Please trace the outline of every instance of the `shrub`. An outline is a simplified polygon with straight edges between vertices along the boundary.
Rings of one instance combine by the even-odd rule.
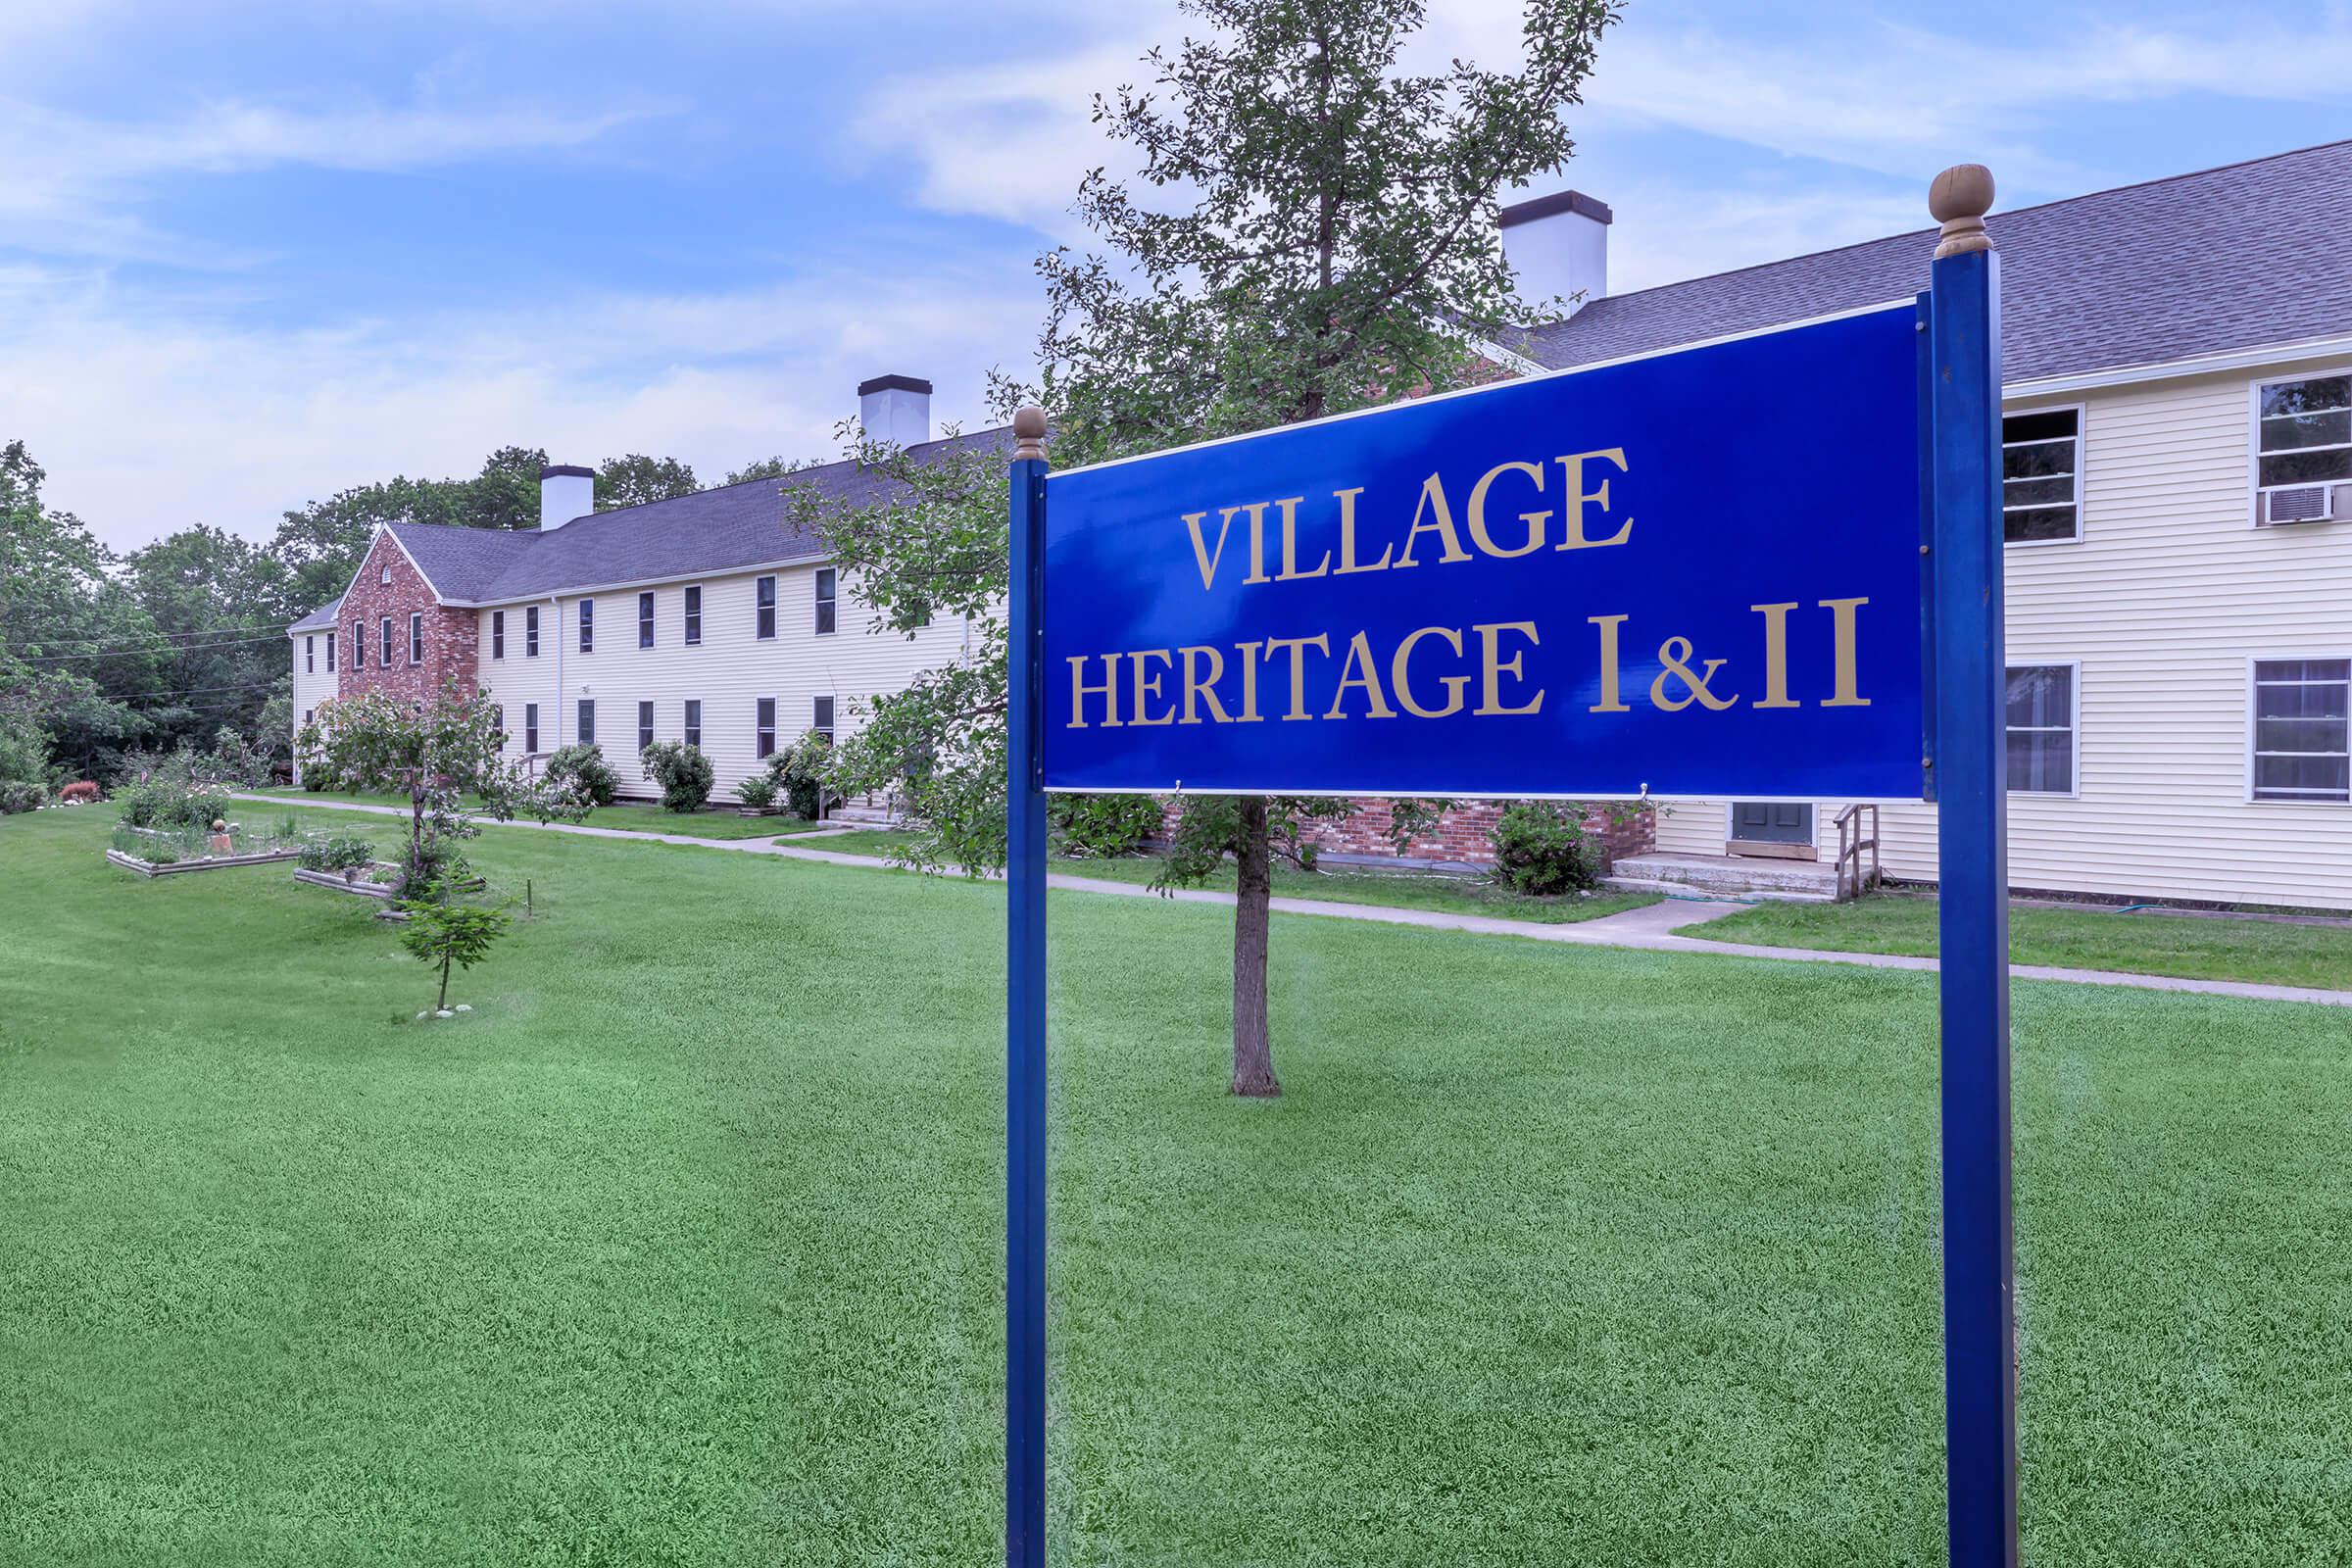
[[[1545,897],[1592,889],[1598,882],[1594,859],[1588,849],[1579,814],[1553,802],[1517,802],[1504,808],[1494,831],[1496,880],[1522,895]]]
[[[1071,857],[1108,858],[1137,853],[1146,840],[1161,833],[1162,811],[1156,799],[1146,796],[1087,796],[1054,795],[1048,800],[1048,822],[1057,852]]]
[[[0,780],[0,814],[14,814],[32,810],[44,804],[48,793],[45,785],[25,780]]]
[[[830,743],[822,733],[810,729],[790,746],[778,751],[769,758],[768,776],[794,815],[810,819],[821,816],[826,790],[825,767],[830,756]]]
[[[198,783],[189,778],[185,770],[170,760],[151,769],[146,777],[120,790],[117,797],[122,808],[121,820],[136,828],[180,829],[205,826],[227,812],[231,804],[226,793],[212,785]]]
[[[737,793],[738,798],[744,806],[762,810],[767,809],[773,803],[777,793],[777,785],[764,774],[748,777],[739,783]]]
[[[297,861],[303,868],[319,871],[336,871],[368,865],[373,860],[374,849],[371,843],[354,837],[332,836],[306,842],[302,848]]]
[[[714,769],[709,759],[698,747],[677,742],[658,742],[643,750],[640,758],[652,778],[662,787],[662,804],[664,809],[675,812],[697,811],[707,803],[714,784]]]
[[[544,777],[551,784],[571,786],[580,798],[597,807],[611,806],[615,798],[616,779],[603,757],[600,746],[593,744],[573,744],[560,749],[551,755],[544,769]]]

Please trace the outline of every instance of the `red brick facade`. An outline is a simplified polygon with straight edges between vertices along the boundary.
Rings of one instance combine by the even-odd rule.
[[[348,698],[370,689],[416,701],[430,700],[453,677],[470,692],[478,681],[478,619],[476,612],[440,607],[429,584],[388,532],[379,534],[340,610],[340,629],[347,645],[338,669],[338,696]],[[412,661],[411,615],[422,614],[422,661]],[[382,659],[382,621],[388,616],[392,623],[393,656],[388,665]]]
[[[1324,851],[1372,856],[1400,855],[1411,858],[1484,863],[1494,859],[1493,831],[1507,802],[1477,802],[1459,806],[1443,812],[1433,830],[1410,839],[1400,850],[1390,840],[1391,808],[1385,801],[1365,801],[1348,817],[1310,823],[1303,836]],[[1583,829],[1608,861],[1650,851],[1655,845],[1655,814],[1649,807],[1637,809],[1595,803],[1583,805]]]

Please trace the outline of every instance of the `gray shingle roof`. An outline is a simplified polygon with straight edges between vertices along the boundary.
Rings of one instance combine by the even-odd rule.
[[[297,633],[333,628],[337,625],[341,602],[340,598],[311,612],[289,627],[289,633]]]
[[[2003,378],[2011,383],[2352,332],[2352,242],[2340,216],[2352,205],[2352,140],[2003,213],[1997,207],[1985,220],[2003,264]],[[1515,348],[1546,367],[1563,368],[1903,298],[1927,287],[1935,235],[1924,230],[1595,301],[1567,319],[1532,329]]]
[[[446,601],[466,603],[507,602],[607,585],[673,579],[823,556],[825,544],[788,521],[783,490],[792,486],[813,486],[829,501],[845,507],[864,506],[885,499],[893,483],[871,469],[844,461],[796,471],[784,478],[753,480],[652,503],[584,515],[556,529],[513,531],[397,522],[389,528]],[[976,449],[1011,452],[1010,428],[998,427],[930,442],[908,449],[918,459]],[[334,624],[336,606],[326,606],[307,616],[292,629]]]

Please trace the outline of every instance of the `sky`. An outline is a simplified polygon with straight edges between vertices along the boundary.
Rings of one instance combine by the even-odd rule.
[[[1187,28],[1171,0],[4,0],[0,12],[0,441],[22,436],[49,473],[47,496],[123,551],[197,521],[266,538],[284,510],[381,477],[470,474],[496,446],[543,446],[559,464],[642,452],[684,458],[709,483],[757,457],[830,457],[860,379],[890,371],[931,378],[937,420],[977,421],[989,368],[1027,371],[1043,298],[1031,264],[1050,245],[1085,242],[1067,210],[1080,174],[1118,154],[1088,122],[1090,94],[1139,79],[1138,55]],[[1613,293],[1923,226],[1926,181],[1951,162],[1987,163],[2011,208],[2352,135],[2352,3],[2243,5],[1630,0],[1570,121],[1579,155],[1555,181],[1610,203]],[[1517,0],[1432,0],[1421,56],[1513,62]]]

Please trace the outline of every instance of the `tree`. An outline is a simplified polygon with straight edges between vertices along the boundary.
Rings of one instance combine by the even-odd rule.
[[[402,477],[353,488],[285,514],[269,550],[291,577],[290,599],[302,611],[318,607],[341,594],[358,568],[377,524],[411,522],[514,530],[535,529],[539,522],[540,471],[547,460],[544,450],[510,446],[490,453],[477,476],[470,479],[414,480]]]
[[[436,880],[421,897],[404,901],[398,906],[408,916],[399,938],[407,951],[424,962],[439,965],[439,993],[434,1011],[448,1012],[447,991],[452,964],[466,970],[484,959],[492,947],[512,923],[505,908],[468,905],[458,900],[454,883],[446,877]]]
[[[1546,310],[1520,300],[1498,237],[1497,195],[1562,166],[1574,150],[1560,114],[1574,104],[1619,0],[1533,0],[1526,11],[1522,69],[1495,73],[1457,61],[1433,74],[1399,73],[1398,51],[1426,20],[1421,0],[1185,0],[1206,34],[1145,57],[1152,85],[1097,98],[1096,120],[1141,155],[1143,195],[1099,168],[1081,182],[1076,209],[1107,253],[1048,252],[1038,263],[1049,296],[1037,396],[1053,421],[1054,462],[1063,466],[1294,422],[1500,375],[1482,346]],[[980,670],[944,673],[875,705],[867,731],[843,750],[845,789],[869,788],[895,765],[919,776],[910,799],[942,813],[917,853],[1003,863],[1003,641],[993,616]],[[929,492],[942,514],[903,547],[875,534],[879,507],[842,517],[828,534],[884,625],[906,630],[926,604],[991,606],[1004,589],[1004,478],[999,461],[985,483],[956,467],[927,482],[887,452],[881,464],[906,496]],[[1238,1095],[1276,1094],[1264,983],[1273,855],[1284,848],[1303,858],[1304,829],[1333,805],[1282,798],[1186,799],[1162,879],[1194,881],[1232,857],[1237,865],[1232,1087]],[[1426,818],[1427,804],[1399,809],[1400,831]]]
[[[780,455],[756,461],[739,469],[729,472],[721,483],[731,485],[761,479],[779,479],[802,469],[818,466],[818,460],[786,459]]]
[[[291,574],[268,550],[214,526],[199,524],[175,532],[125,557],[119,577],[147,615],[161,644],[149,661],[147,690],[158,694],[141,705],[149,725],[145,744],[165,750],[181,742],[202,745],[223,726],[258,734],[265,705],[277,692],[290,696],[291,673],[283,628],[307,608],[295,603]]]
[[[401,794],[411,801],[411,840],[405,868],[409,884],[420,887],[447,873],[456,842],[478,835],[473,812],[504,821],[524,813],[540,821],[578,821],[588,813],[587,802],[566,786],[530,778],[520,763],[506,760],[492,704],[480,689],[469,694],[455,680],[428,705],[400,702],[377,690],[326,705],[296,740],[306,775],[319,779],[322,788]],[[469,811],[465,800],[469,794],[478,802]]]
[[[634,454],[608,460],[595,470],[594,501],[596,511],[610,511],[696,493],[700,487],[691,467],[676,460]]]

